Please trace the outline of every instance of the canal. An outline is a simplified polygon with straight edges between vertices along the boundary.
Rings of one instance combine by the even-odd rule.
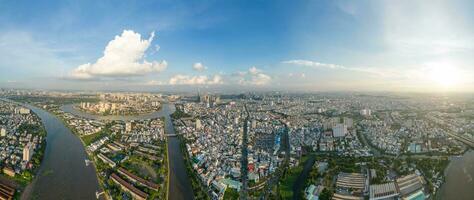
[[[169,189],[168,191],[169,199],[176,200],[187,200],[194,199],[193,191],[191,185],[191,183],[187,174],[185,164],[181,150],[179,137],[167,137],[168,148],[169,172]],[[106,116],[94,115],[80,111],[74,108],[74,105],[70,104],[62,106],[61,110],[74,114],[74,115],[90,119],[101,120],[121,120],[125,121],[134,120],[140,120],[164,117],[165,121],[165,134],[175,134],[174,127],[170,115],[175,112],[175,105],[170,103],[164,103],[160,111],[147,114],[132,116],[112,116],[114,115]]]

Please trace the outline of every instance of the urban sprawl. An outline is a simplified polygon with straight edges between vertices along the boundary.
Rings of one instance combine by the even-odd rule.
[[[373,93],[331,93],[297,94],[277,92],[233,94],[202,93],[186,94],[132,93],[121,92],[109,93],[59,92],[3,89],[0,94],[3,99],[0,103],[0,165],[3,174],[0,178],[0,199],[14,199],[34,179],[36,170],[41,163],[45,142],[46,134],[40,119],[25,104],[45,110],[57,116],[82,142],[88,157],[83,164],[95,166],[102,191],[96,195],[110,199],[166,199],[168,195],[169,174],[167,142],[169,137],[178,137],[195,199],[325,199],[347,200],[366,199],[405,199],[409,200],[434,199],[445,181],[444,171],[452,157],[459,156],[474,146],[474,101],[470,96],[454,97],[448,95]],[[172,106],[176,110],[169,116],[149,114],[157,112],[165,106]],[[148,117],[130,118],[116,118],[107,116],[133,116],[142,114]],[[76,112],[68,112],[64,106],[71,106]],[[173,133],[167,132],[168,128],[175,129]],[[78,111],[88,115],[77,115]],[[168,125],[165,120],[173,120]]]

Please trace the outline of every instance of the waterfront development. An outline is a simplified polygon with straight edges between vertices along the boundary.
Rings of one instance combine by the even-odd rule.
[[[170,199],[192,199],[193,195],[191,189],[184,164],[179,139],[175,136],[172,122],[170,116],[175,110],[174,104],[164,102],[160,110],[146,115],[128,115],[124,116],[116,115],[97,115],[86,113],[74,108],[75,104],[53,103],[46,103],[39,101],[29,101],[47,109],[59,117],[82,140],[82,144],[86,147],[86,151],[98,170],[98,177],[103,188],[110,188],[104,192],[98,192],[96,196],[117,197],[117,194],[126,195],[111,188],[111,181],[122,187],[124,191],[130,192],[133,198]],[[135,186],[128,184],[127,179],[132,180]],[[147,180],[143,179],[139,176],[146,177]],[[158,180],[157,186],[153,184]],[[91,161],[86,159],[86,163]],[[145,167],[147,172],[143,172]],[[142,186],[152,186],[147,188]],[[110,175],[111,179],[107,180]]]
[[[47,133],[46,142],[46,146],[40,167],[33,179],[31,184],[26,187],[22,194],[21,199],[94,199],[96,192],[100,191],[94,168],[86,166],[84,161],[87,157],[83,146],[78,138],[74,136],[70,130],[56,117],[48,112],[34,106],[28,105],[23,105],[33,112],[40,118]],[[58,190],[52,193],[51,190]]]
[[[84,162],[87,158],[86,152],[79,139],[55,116],[41,109],[31,106],[30,108],[39,115],[43,122],[48,133],[46,150],[42,165],[37,177],[27,191],[29,194],[21,199],[89,199],[96,198],[96,192],[100,192],[95,169],[91,166],[87,166]],[[52,189],[56,192],[51,192]]]
[[[193,199],[193,195],[187,175],[181,151],[180,141],[175,135],[174,127],[172,123],[170,115],[175,112],[175,106],[171,103],[164,103],[159,111],[150,113],[145,115],[111,116],[93,115],[74,109],[72,103],[61,107],[63,111],[72,113],[81,117],[96,120],[112,120],[135,121],[151,119],[163,119],[164,137],[166,137],[169,167],[168,182],[169,186],[167,194],[169,199]]]
[[[37,174],[39,170],[44,156],[46,144],[46,132],[44,124],[39,116],[28,108],[22,105],[2,99],[0,99],[0,168],[2,175],[0,175],[0,199],[18,198],[26,187],[34,178]]]
[[[166,157],[167,161],[162,163],[162,166],[157,168],[168,167],[170,169],[168,174],[161,174],[164,179],[160,185],[160,187],[165,189],[159,189],[160,191],[167,190],[167,192],[162,194],[159,198],[165,198],[166,195],[171,199],[193,199],[193,193],[184,191],[191,191],[185,170],[183,159],[181,155],[181,151],[179,139],[175,136],[174,129],[170,116],[175,110],[173,103],[164,103],[159,111],[150,113],[146,115],[109,116],[93,115],[76,110],[71,104],[60,107],[64,111],[73,113],[78,116],[86,118],[90,120],[109,121],[126,121],[125,125],[130,124],[130,126],[137,126],[140,121],[155,120],[160,120],[159,132],[157,136],[163,139],[163,142],[166,137],[167,146],[167,152],[166,156],[161,154],[162,157]],[[165,164],[169,161],[169,165]],[[131,159],[126,157],[125,159]]]

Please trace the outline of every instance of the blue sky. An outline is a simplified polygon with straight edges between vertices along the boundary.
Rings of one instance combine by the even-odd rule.
[[[474,91],[473,75],[474,53],[474,1],[407,1],[139,1],[0,1],[0,87],[42,88],[49,89],[176,90],[201,88],[212,90],[271,90],[316,91],[348,90],[363,91]]]

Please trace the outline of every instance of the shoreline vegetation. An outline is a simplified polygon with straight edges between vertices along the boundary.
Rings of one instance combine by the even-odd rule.
[[[68,124],[63,117],[61,117],[62,112],[60,108],[61,106],[69,104],[76,104],[85,100],[83,99],[79,99],[69,98],[65,100],[61,98],[54,98],[54,100],[46,100],[41,97],[42,101],[36,101],[40,99],[32,97],[34,98],[16,98],[22,100],[21,102],[32,105],[45,110],[50,113],[68,128],[74,136],[75,135],[80,140],[83,147],[86,148],[90,144],[105,136],[112,136],[110,132],[107,128],[108,125],[109,129],[111,123],[107,122],[104,128],[100,131],[96,133],[84,136],[81,136],[76,129]],[[101,191],[97,191],[98,193],[102,193],[106,199],[115,199],[109,190],[115,190],[120,191],[116,185],[112,184],[112,185],[108,184],[110,181],[102,178],[100,174],[101,169],[108,169],[105,171],[110,171],[104,163],[100,163],[94,156],[96,154],[90,154],[86,152],[86,156],[90,163],[93,165],[95,172]],[[156,198],[160,199],[168,197],[169,177],[169,164],[167,152],[165,151],[163,161],[165,161],[160,168],[152,168],[157,175],[157,178],[163,181],[167,181],[167,183],[162,184],[166,187],[165,191],[161,190],[154,192],[150,192],[150,198],[154,199]],[[165,147],[167,151],[167,140],[158,144]],[[161,105],[158,110],[152,112],[157,112],[162,109]],[[93,103],[96,99],[88,99]],[[105,188],[106,183],[109,185],[109,188]],[[167,177],[162,177],[163,173]],[[156,119],[155,117],[150,119]]]
[[[31,162],[33,165],[32,169],[23,171],[22,174],[15,174],[15,177],[8,176],[2,172],[0,172],[0,183],[5,183],[11,186],[16,189],[14,196],[14,199],[20,199],[24,195],[27,190],[28,186],[33,182],[37,176],[41,176],[39,172],[41,168],[47,144],[46,138],[48,134],[42,120],[37,113],[30,109],[30,113],[36,117],[34,118],[39,119],[40,125],[25,124],[21,124],[18,129],[18,132],[22,132],[25,131],[29,133],[33,132],[34,135],[42,136],[42,140],[40,146],[31,158]],[[20,102],[8,99],[6,100],[0,98],[0,101],[15,104],[19,106],[26,107]]]
[[[190,158],[186,148],[187,141],[181,134],[177,133],[177,136],[180,141],[180,145],[181,153],[183,154],[183,158],[185,163],[186,171],[191,182],[191,184],[195,198],[195,199],[204,200],[209,200],[211,199],[207,191],[204,187],[203,183],[199,180],[199,178],[194,170],[193,171],[192,164],[192,159]],[[173,124],[174,126],[175,121],[180,119],[183,118],[191,117],[190,115],[185,113],[178,109],[176,109],[176,111],[170,115]]]
[[[109,123],[106,123],[105,127],[101,130],[96,133],[84,136],[80,136],[75,128],[70,126],[65,120],[56,113],[52,111],[47,111],[51,113],[56,117],[77,137],[78,137],[82,144],[84,148],[96,141],[106,136],[112,136],[109,129],[113,122]],[[95,168],[96,176],[99,182],[99,186],[105,196],[105,199],[114,199],[110,193],[110,191],[105,188],[105,183],[108,183],[108,181],[99,176],[99,171],[104,171],[99,169],[109,168],[104,165],[105,164],[98,163],[98,159],[94,158],[95,153],[92,154],[86,153],[88,159],[92,164]],[[166,163],[162,166],[168,166],[164,170],[167,175],[166,179],[167,181],[166,185],[170,184],[169,183],[169,166],[168,155],[166,151],[164,160],[168,163]],[[165,196],[167,198],[168,194],[168,190],[167,188],[163,195],[158,195],[161,197]],[[167,145],[167,141],[165,141],[165,147],[168,152]],[[113,185],[112,188],[118,189]],[[158,171],[159,170],[163,170],[161,167]],[[154,194],[150,196],[155,196]]]

